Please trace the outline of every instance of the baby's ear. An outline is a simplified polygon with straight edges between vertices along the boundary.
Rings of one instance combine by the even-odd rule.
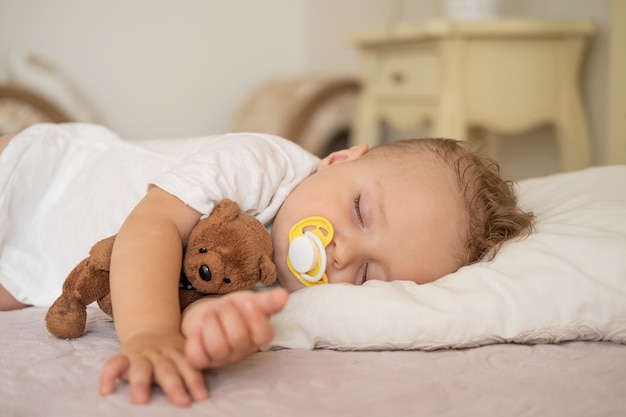
[[[369,151],[369,148],[367,144],[359,144],[347,149],[336,151],[330,154],[321,160],[318,165],[318,170],[323,169],[336,163],[351,161],[357,159]]]

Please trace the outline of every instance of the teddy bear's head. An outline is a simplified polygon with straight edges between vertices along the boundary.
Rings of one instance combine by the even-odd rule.
[[[258,282],[269,285],[275,282],[276,270],[272,260],[272,243],[269,233],[256,218],[240,210],[238,204],[225,198],[217,204],[209,217],[202,219],[192,231],[189,237],[183,260],[183,273],[197,292],[209,294],[223,294],[252,287]]]

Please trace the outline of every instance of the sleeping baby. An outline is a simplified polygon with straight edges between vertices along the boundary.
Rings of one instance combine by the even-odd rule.
[[[496,162],[452,139],[418,139],[395,141],[370,149],[365,144],[332,153],[320,160],[289,140],[266,134],[241,133],[179,139],[163,139],[135,142],[122,140],[104,127],[87,124],[39,124],[0,141],[0,311],[32,305],[48,306],[59,296],[64,279],[97,239],[118,233],[111,260],[110,283],[116,330],[120,343],[120,351],[103,366],[99,388],[103,395],[113,392],[117,378],[128,379],[133,403],[147,403],[152,382],[160,385],[172,403],[181,407],[208,397],[202,370],[229,364],[253,353],[273,338],[270,316],[284,308],[289,292],[310,286],[337,283],[358,285],[371,280],[409,280],[420,284],[432,282],[467,265],[492,256],[503,242],[529,233],[533,217],[519,208],[511,184],[500,177]],[[278,280],[282,288],[256,292],[237,292],[219,298],[200,299],[180,314],[178,303],[178,282],[183,249],[192,227],[224,197],[233,200],[271,229]]]

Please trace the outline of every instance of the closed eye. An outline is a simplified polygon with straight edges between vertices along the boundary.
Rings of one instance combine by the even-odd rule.
[[[365,226],[361,211],[360,203],[361,199],[361,195],[360,193],[355,196],[353,204],[356,217],[358,222],[361,227]],[[365,263],[360,269],[360,274],[359,285],[360,285],[367,281],[368,263]]]
[[[360,206],[361,195],[360,193],[355,196],[353,203],[355,214],[359,223],[362,228],[364,225],[363,218],[362,218]]]

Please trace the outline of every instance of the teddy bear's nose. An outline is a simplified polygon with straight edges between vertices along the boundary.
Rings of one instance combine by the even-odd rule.
[[[210,281],[212,277],[211,271],[207,265],[201,265],[199,269],[199,274],[201,279],[205,281]]]

